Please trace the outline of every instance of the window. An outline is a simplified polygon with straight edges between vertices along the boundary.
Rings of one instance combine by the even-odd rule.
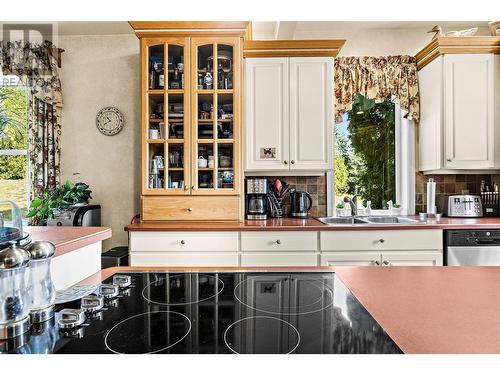
[[[358,206],[362,203],[365,207],[367,201],[371,201],[371,208],[375,210],[387,209],[387,201],[402,205],[404,214],[414,213],[414,186],[414,163],[413,124],[403,118],[400,107],[389,98],[380,103],[367,99],[358,93],[353,103],[353,109],[344,116],[344,121],[336,125],[335,132],[336,145],[335,150],[334,179],[335,205],[342,203],[345,196],[352,197],[356,192],[358,197]]]
[[[0,200],[13,200],[21,209],[24,218],[28,209],[29,192],[28,165],[27,122],[27,92],[26,87],[22,85],[18,77],[12,76],[0,76]],[[10,207],[6,206],[1,206],[0,211],[4,216],[4,220],[10,220]]]

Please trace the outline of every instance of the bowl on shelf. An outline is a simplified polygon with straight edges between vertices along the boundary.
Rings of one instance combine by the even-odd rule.
[[[232,163],[232,158],[228,156],[224,156],[222,155],[220,156],[219,157],[219,167],[226,168],[231,167]]]

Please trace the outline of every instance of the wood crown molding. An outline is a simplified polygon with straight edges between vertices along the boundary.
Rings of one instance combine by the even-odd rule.
[[[289,56],[302,57],[312,56],[325,57],[336,57],[346,41],[344,40],[245,40],[243,48],[243,58],[254,57],[285,57]]]
[[[439,37],[433,40],[416,54],[417,64],[418,71],[442,54],[472,54],[487,53],[500,54],[500,37],[488,36],[471,36],[467,37]]]
[[[184,36],[189,36],[198,35],[203,36],[210,35],[239,36],[250,40],[252,36],[252,29],[251,22],[247,21],[129,21],[130,26],[134,29],[135,33],[138,38],[149,37],[162,37],[170,35]]]

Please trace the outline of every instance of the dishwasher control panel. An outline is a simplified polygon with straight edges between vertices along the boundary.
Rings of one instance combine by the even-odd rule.
[[[500,230],[447,230],[446,233],[446,243],[447,247],[455,247],[459,246],[462,247],[475,246],[473,247],[482,246],[500,246]]]

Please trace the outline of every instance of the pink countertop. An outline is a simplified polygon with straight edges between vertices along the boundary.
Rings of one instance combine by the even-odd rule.
[[[23,229],[30,235],[32,240],[37,241],[39,240],[52,242],[56,248],[55,257],[59,256],[78,249],[96,242],[111,238],[112,232],[110,228],[106,227],[77,227],[37,226],[28,226]]]
[[[500,267],[335,267],[338,276],[384,329],[405,353],[431,353],[435,354],[468,353],[500,353]]]
[[[290,218],[259,220],[232,221],[228,222],[220,221],[180,221],[146,222],[126,225],[125,230],[130,232],[139,231],[292,231],[296,230],[305,231],[324,231],[332,230],[336,231],[357,230],[399,230],[440,229],[479,229],[483,228],[492,229],[500,229],[500,218],[446,218],[438,220],[431,219],[417,223],[405,224],[382,224],[344,225],[332,226],[326,225],[313,218],[302,219]],[[410,218],[418,220],[418,216],[407,216]]]

